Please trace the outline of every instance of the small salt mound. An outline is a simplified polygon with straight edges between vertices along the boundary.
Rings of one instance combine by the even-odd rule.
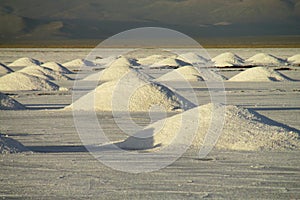
[[[22,152],[27,151],[27,148],[25,147],[19,142],[11,138],[0,135],[0,154],[18,153]]]
[[[49,81],[39,77],[33,76],[20,72],[15,72],[6,75],[0,78],[0,91],[9,91],[30,90],[48,90],[50,91],[55,90],[59,90],[59,86]]]
[[[48,68],[56,72],[62,73],[65,74],[71,74],[72,72],[70,71],[65,67],[58,63],[54,62],[48,62],[41,65],[42,66]]]
[[[16,60],[12,63],[7,66],[13,67],[22,66],[38,65],[39,65],[43,64],[39,61],[35,59],[26,57],[22,57],[24,58],[20,58]]]
[[[215,146],[217,149],[238,150],[254,151],[261,150],[283,150],[300,149],[299,132],[295,132],[253,111],[235,106],[230,105],[225,107],[225,118],[223,129],[218,141]],[[190,138],[182,138],[176,137],[179,130],[190,131],[189,127],[196,125],[197,131],[191,146],[191,149],[198,150],[202,145],[205,137],[209,129],[214,112],[222,112],[224,107],[211,104],[206,104],[162,120],[156,122],[144,128],[144,130],[136,134],[135,137],[130,137],[123,142],[117,144],[122,148],[125,149],[139,150],[137,149],[149,149],[157,147],[163,148],[172,143],[179,147],[182,143],[190,140]],[[148,131],[152,129],[152,133]],[[184,122],[181,121],[185,118]]]
[[[131,63],[128,59],[124,57],[121,57],[116,60],[108,67],[101,72],[100,81],[111,81],[118,80],[126,74],[131,71],[137,71],[131,67]],[[91,80],[91,77],[94,77],[94,78],[97,77],[96,75],[92,76],[92,74],[90,78],[84,79],[87,80]],[[150,78],[149,76],[148,78]]]
[[[270,66],[286,64],[286,61],[282,59],[281,59],[269,54],[259,53],[250,58],[245,61],[248,63],[254,65],[272,65]]]
[[[25,109],[25,105],[24,107],[22,104],[6,95],[0,92],[0,110],[21,110]]]
[[[187,81],[202,81],[204,80],[200,73],[199,73],[197,69],[191,66],[185,66],[177,69],[170,71],[172,72],[167,73],[156,79],[156,81],[176,81],[184,79]]]
[[[300,54],[297,54],[293,56],[288,58],[288,62],[291,62],[289,63],[294,64],[299,65],[300,63]]]
[[[168,57],[170,58],[167,58],[151,65],[150,68],[177,68],[183,66],[190,65],[190,64],[183,61],[179,59],[172,57]]]
[[[127,73],[125,77],[118,81],[113,81],[104,83],[99,86],[93,91],[82,97],[69,106],[65,108],[66,110],[70,109],[81,110],[92,110],[94,109],[98,111],[127,111],[134,112],[149,111],[152,105],[157,105],[163,107],[167,111],[176,111],[185,110],[194,106],[195,105],[166,87],[157,83],[148,81],[145,77],[141,75],[134,71],[130,71],[132,72]],[[117,105],[117,108],[112,106],[113,102]],[[95,103],[91,106],[92,103],[94,98]],[[124,101],[126,101],[126,105],[123,105]]]
[[[81,59],[77,59],[70,61],[63,64],[63,66],[68,67],[74,67],[89,66],[94,66],[96,65],[92,62],[87,60]]]
[[[13,70],[5,65],[1,63],[0,64],[0,75],[8,74],[9,73],[13,72]]]
[[[189,63],[193,65],[196,64],[206,65],[209,64],[210,60],[206,58],[205,58],[202,56],[192,52],[187,52],[189,53],[180,54],[178,58],[179,59],[187,63]]]
[[[255,67],[246,70],[240,73],[229,79],[229,81],[243,81],[248,82],[246,81],[253,82],[262,82],[281,81],[289,81],[290,79],[282,74],[272,69],[264,67]]]
[[[167,58],[166,56],[160,55],[153,55],[149,56],[145,58],[140,58],[138,61],[139,64],[146,66],[153,65],[153,64],[158,62],[162,60]]]
[[[243,66],[244,64],[244,59],[243,59],[237,55],[230,52],[225,52],[227,53],[223,53],[213,58],[212,61],[214,62],[214,66],[217,67],[226,67]]]
[[[48,80],[70,80],[70,78],[59,72],[56,72],[48,68],[44,68],[44,67],[36,65],[33,65],[26,67],[18,71],[32,76],[36,76],[40,78],[42,78]]]

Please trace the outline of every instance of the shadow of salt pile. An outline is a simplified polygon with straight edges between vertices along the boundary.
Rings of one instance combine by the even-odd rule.
[[[0,134],[0,154],[18,153],[22,152],[29,151],[26,147],[16,140],[13,139]]]
[[[223,130],[215,146],[218,149],[234,150],[257,151],[261,150],[266,151],[273,151],[300,150],[300,144],[299,137],[300,131],[295,129],[274,121],[251,110],[229,105],[230,106],[225,106],[225,117]],[[212,140],[217,138],[214,132],[209,132],[211,123],[215,126],[221,124],[214,124],[212,120],[212,114],[223,106],[211,104],[204,105],[156,122],[148,126],[142,131],[141,131],[121,142],[114,143],[119,147],[126,150],[152,150],[154,151],[161,148],[166,148],[171,145],[179,147],[186,147],[187,144],[191,144],[190,149],[193,150],[199,150],[203,143],[207,134]],[[189,131],[195,131],[189,127],[194,127],[196,123],[197,127],[194,138]],[[189,120],[182,121],[183,117]],[[148,140],[146,136],[150,136]]]

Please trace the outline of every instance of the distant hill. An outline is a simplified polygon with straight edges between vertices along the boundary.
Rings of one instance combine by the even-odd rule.
[[[84,39],[103,39],[119,32],[132,28],[147,26],[157,26],[175,29],[196,38],[201,37],[214,37],[219,38],[230,37],[283,36],[281,35],[295,36],[300,35],[300,0],[262,0],[258,1],[248,0],[161,0],[154,1],[150,0],[129,0],[125,1],[117,0],[62,0],[58,1],[48,0],[0,0],[0,39],[1,43],[30,40],[64,40],[69,39],[73,40]]]

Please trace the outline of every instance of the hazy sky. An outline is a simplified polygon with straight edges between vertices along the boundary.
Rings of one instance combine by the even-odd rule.
[[[55,39],[102,39],[122,31],[132,28],[147,26],[156,26],[170,28],[177,30],[194,37],[221,37],[285,35],[300,35],[300,0],[159,0],[157,1],[149,0],[61,0],[57,1],[51,0],[0,0],[0,40],[31,40],[46,39],[50,40]]]

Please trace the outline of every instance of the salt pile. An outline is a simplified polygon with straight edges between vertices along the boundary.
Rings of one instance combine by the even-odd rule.
[[[300,65],[300,54],[297,54],[293,56],[288,58],[288,62],[292,64],[299,65]]]
[[[19,142],[11,138],[7,137],[4,136],[0,134],[0,154],[2,154],[17,153],[27,151],[26,147],[25,147]]]
[[[262,82],[281,81],[289,81],[290,79],[282,74],[270,68],[262,67],[255,67],[246,70],[240,73],[229,79],[229,81],[243,81],[248,82],[246,81],[253,82]]]
[[[65,74],[71,74],[72,72],[70,71],[65,67],[58,63],[54,62],[48,62],[41,65],[41,66],[45,67],[54,71],[57,72]]]
[[[59,86],[53,83],[52,82],[42,78],[30,75],[20,72],[15,72],[6,75],[0,78],[0,91],[9,91],[30,90],[50,90],[48,91],[56,90],[60,90]]]
[[[1,63],[0,64],[0,75],[8,74],[9,73],[13,72],[13,70],[5,65]]]
[[[300,149],[299,133],[291,130],[253,111],[232,105],[225,106],[225,121],[222,132],[215,146],[217,149],[238,150],[254,151],[261,150],[285,150]],[[126,149],[138,150],[139,149],[150,149],[156,147],[163,148],[167,146],[171,143],[180,146],[185,139],[189,142],[189,138],[178,139],[176,134],[181,130],[185,130],[193,126],[194,121],[198,119],[197,128],[198,128],[191,146],[191,149],[198,150],[202,145],[212,120],[212,114],[213,114],[223,107],[212,104],[206,104],[162,120],[156,122],[144,128],[144,131],[142,131],[133,136],[118,144],[121,148]],[[186,118],[190,120],[181,121]],[[146,130],[152,130],[151,133]]]
[[[72,60],[63,64],[63,66],[68,67],[74,67],[89,66],[95,66],[95,63],[92,62],[87,60],[81,59],[74,59],[76,60]]]
[[[179,59],[171,57],[167,58],[151,65],[150,68],[171,68],[175,69],[182,66],[190,65],[190,64],[183,61]]]
[[[193,65],[196,64],[205,65],[206,67],[209,63],[210,65],[210,59],[208,59],[196,53],[190,52],[182,54],[181,53],[178,57],[178,59],[179,59],[187,63],[189,63]]]
[[[177,69],[170,71],[172,72],[167,73],[156,79],[156,81],[176,81],[180,80],[193,81],[203,81],[204,79],[196,68],[192,66],[184,66]]]
[[[227,53],[223,53],[213,58],[212,61],[214,62],[214,66],[217,67],[228,67],[243,66],[244,64],[244,59],[243,59],[237,55],[230,52],[225,52]]]
[[[43,64],[39,61],[35,59],[26,57],[22,57],[24,58],[20,58],[16,60],[12,63],[7,66],[13,67],[24,66],[36,65],[40,65]]]
[[[245,61],[248,63],[254,65],[265,65],[269,66],[280,65],[286,64],[286,61],[282,59],[276,57],[272,55],[263,53],[259,53],[250,58]]]
[[[56,72],[52,70],[51,69],[36,65],[33,65],[26,67],[18,71],[29,75],[34,76],[48,80],[70,80],[70,78],[63,74],[59,72]]]
[[[167,58],[166,56],[160,55],[155,55],[157,54],[153,55],[143,58],[140,58],[138,61],[139,64],[142,65],[146,66],[153,65],[153,64],[158,62]]]
[[[125,111],[129,110],[131,112],[149,111],[152,105],[157,105],[163,107],[167,111],[178,111],[185,110],[194,106],[195,105],[166,87],[157,83],[147,80],[147,78],[139,74],[134,71],[128,73],[120,80],[107,82],[100,85],[93,91],[87,94],[76,101],[64,109],[87,110],[108,111],[116,110],[119,111]],[[113,102],[114,102],[117,107],[112,107]],[[120,107],[124,101],[126,105]]]
[[[25,105],[24,107],[22,104],[6,95],[0,92],[0,110],[21,110],[25,109]]]

